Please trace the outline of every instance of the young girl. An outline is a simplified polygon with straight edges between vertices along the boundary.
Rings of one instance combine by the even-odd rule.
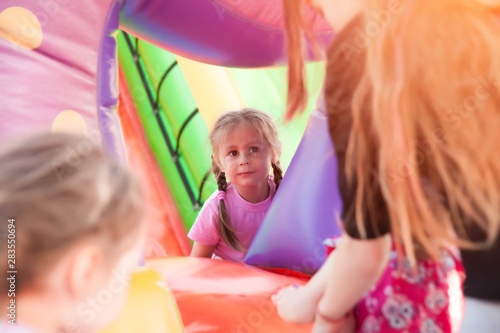
[[[449,249],[451,244],[476,250],[497,243],[493,250],[478,251],[480,272],[489,272],[480,289],[493,297],[499,297],[500,270],[493,268],[499,260],[498,233],[500,221],[500,145],[496,137],[500,124],[500,21],[496,13],[499,1],[455,0],[391,1],[387,0],[311,0],[310,4],[320,11],[338,33],[329,49],[325,93],[331,136],[335,146],[339,167],[339,184],[344,203],[342,219],[346,232],[337,248],[305,288],[286,288],[277,295],[278,312],[286,319],[298,322],[315,321],[315,332],[351,332],[355,329],[350,313],[355,308],[356,330],[360,332],[449,332],[458,330],[453,320],[460,316],[460,295],[450,293],[461,283],[457,275],[461,265]],[[290,37],[290,115],[303,104],[300,23],[300,1],[286,0],[287,26]],[[399,257],[392,255],[392,242]],[[484,320],[499,320],[492,316]]]
[[[217,181],[218,189],[205,203],[188,235],[194,242],[191,256],[198,257],[216,257],[226,260],[241,262],[259,227],[270,205],[275,192],[278,188],[282,178],[282,172],[279,161],[281,147],[275,125],[269,115],[253,109],[246,108],[240,111],[229,112],[222,115],[216,122],[209,137],[213,153],[212,158],[212,169]],[[271,167],[275,176],[269,175]]]
[[[2,272],[2,281],[0,285],[0,300],[1,310],[0,332],[93,332],[105,325],[116,316],[127,292],[129,272],[138,264],[144,229],[142,218],[143,204],[139,184],[124,167],[104,154],[92,141],[83,136],[60,134],[42,134],[25,138],[9,145],[4,145],[0,155],[0,268]]]

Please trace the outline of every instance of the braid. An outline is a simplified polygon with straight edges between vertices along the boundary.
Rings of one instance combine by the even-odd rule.
[[[235,232],[231,225],[230,218],[224,200],[219,200],[219,213],[217,226],[219,234],[223,241],[229,246],[234,249],[238,251],[245,251],[240,241],[237,237]],[[227,188],[227,182],[224,171],[223,173],[212,158],[212,168],[217,180],[218,190],[221,191],[226,192]]]
[[[225,175],[225,173],[221,171],[220,167],[217,164],[212,154],[212,171],[215,175],[219,191],[224,191],[224,193],[227,189],[227,183]]]
[[[280,184],[283,178],[283,173],[279,161],[275,162],[277,163],[272,163],[273,172],[275,185],[276,186],[276,190],[278,190]]]
[[[220,191],[224,191],[224,193],[227,189],[227,183],[226,179],[225,174],[224,172],[220,172],[217,178],[217,183],[219,192]]]

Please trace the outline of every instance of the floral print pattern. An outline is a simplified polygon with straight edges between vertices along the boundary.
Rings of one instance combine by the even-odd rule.
[[[395,332],[412,333],[451,333],[458,332],[461,317],[463,313],[463,295],[461,287],[464,277],[464,272],[457,253],[446,252],[442,254],[440,261],[426,260],[417,261],[416,267],[412,268],[407,259],[399,260],[397,254],[393,251],[386,269],[379,281],[365,296],[358,304],[355,310],[357,326],[356,333],[391,333]]]

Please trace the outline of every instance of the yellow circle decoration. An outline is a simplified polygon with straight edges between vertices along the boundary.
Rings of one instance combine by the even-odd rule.
[[[85,121],[81,115],[77,112],[72,110],[65,110],[58,114],[54,120],[52,126],[52,132],[68,132],[73,133],[86,134],[87,127]]]
[[[30,11],[21,7],[11,7],[4,10],[0,13],[0,38],[4,38],[12,43],[20,46],[29,50],[35,49],[41,45],[43,37],[43,34],[40,22],[36,16]]]

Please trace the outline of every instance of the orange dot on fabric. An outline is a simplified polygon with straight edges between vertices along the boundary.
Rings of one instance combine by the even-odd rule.
[[[40,22],[32,12],[22,7],[10,7],[0,12],[0,38],[4,38],[12,43],[20,46],[29,50],[35,49],[41,45],[43,37],[43,34]]]
[[[72,110],[65,110],[58,114],[54,120],[52,126],[52,132],[68,132],[73,133],[86,134],[87,127],[85,121],[81,115],[77,112]]]

